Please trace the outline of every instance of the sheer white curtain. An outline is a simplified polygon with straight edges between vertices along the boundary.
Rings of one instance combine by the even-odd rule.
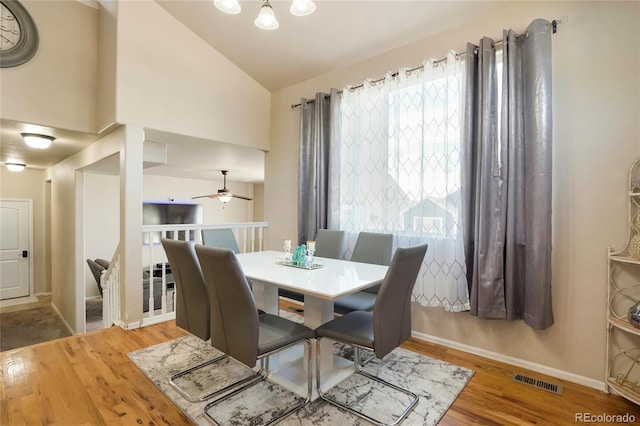
[[[462,101],[464,94],[464,65],[452,52],[445,61],[426,61],[419,70],[402,69],[394,75],[388,73],[383,80],[365,82],[361,88],[344,88],[340,102],[337,131],[331,169],[338,171],[339,178],[332,186],[330,205],[339,228],[349,233],[349,252],[352,248],[359,231],[394,233],[396,246],[408,246],[427,241],[429,247],[413,293],[413,300],[425,306],[440,306],[452,311],[468,310],[469,305],[460,217],[460,156]]]

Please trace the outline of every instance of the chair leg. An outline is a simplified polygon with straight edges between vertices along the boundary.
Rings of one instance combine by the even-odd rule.
[[[199,397],[191,395],[173,381],[179,378],[192,373],[205,367],[224,360],[228,358],[228,355],[224,354],[217,357],[172,375],[169,380],[170,385],[180,393],[186,399],[191,402],[200,402],[205,401],[230,390],[251,380],[253,380],[257,377],[256,373],[252,374],[229,385]]]
[[[204,413],[207,418],[217,424],[216,420],[209,414],[209,409],[215,406],[262,381],[266,380],[269,374],[268,367],[268,357],[272,354],[286,348],[285,346],[276,351],[264,355],[260,359],[260,369],[257,374],[259,379],[246,384],[219,398],[207,404],[204,408]],[[304,406],[310,401],[312,392],[311,355],[311,342],[308,338],[303,341],[307,346],[307,351],[308,391],[306,399],[302,402],[289,408],[289,409],[278,416],[269,420],[265,425],[266,426],[278,422]]]
[[[360,347],[353,345],[354,350],[354,368],[356,373],[389,387],[410,397],[411,401],[407,407],[403,411],[393,423],[384,423],[379,420],[339,402],[329,398],[324,394],[321,387],[320,360],[320,344],[322,337],[316,338],[316,381],[318,394],[320,398],[329,403],[345,410],[377,425],[384,426],[391,426],[399,424],[414,408],[418,401],[418,396],[414,393],[363,371],[359,361],[360,353]]]

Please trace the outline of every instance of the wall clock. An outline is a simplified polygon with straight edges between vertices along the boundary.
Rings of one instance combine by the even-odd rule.
[[[2,0],[0,3],[0,67],[4,68],[9,67],[14,67],[23,64],[31,59],[37,51],[38,45],[38,34],[34,21],[28,12],[20,2],[16,0]]]

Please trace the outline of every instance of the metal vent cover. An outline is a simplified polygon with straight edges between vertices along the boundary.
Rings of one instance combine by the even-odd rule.
[[[564,394],[562,385],[549,382],[539,379],[520,373],[515,373],[514,371],[512,378],[514,381],[518,382],[540,389],[560,395]]]

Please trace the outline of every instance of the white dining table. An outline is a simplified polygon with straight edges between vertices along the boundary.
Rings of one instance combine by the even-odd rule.
[[[304,324],[310,328],[314,329],[334,318],[334,302],[337,298],[363,290],[381,283],[387,272],[387,266],[325,258],[314,258],[314,262],[322,266],[315,269],[306,269],[277,263],[284,258],[284,253],[276,251],[263,251],[237,254],[237,258],[247,278],[251,281],[256,306],[268,313],[279,315],[278,289],[282,288],[304,294]],[[283,357],[276,361],[272,369],[271,379],[302,395],[306,395],[306,374],[300,369],[302,357],[298,356],[294,359],[285,361]],[[352,372],[351,363],[334,356],[331,341],[323,340],[321,351],[321,367],[323,374],[323,389],[325,382],[328,388],[338,383]],[[317,397],[314,384],[314,399]]]

